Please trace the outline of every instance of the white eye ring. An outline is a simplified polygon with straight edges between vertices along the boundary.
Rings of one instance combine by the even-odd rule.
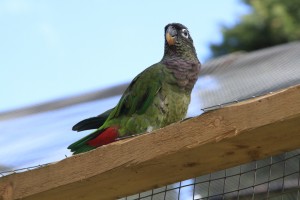
[[[181,31],[181,35],[186,38],[189,38],[189,35],[187,29],[182,29]]]

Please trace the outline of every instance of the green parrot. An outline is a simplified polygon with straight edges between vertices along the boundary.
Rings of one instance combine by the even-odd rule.
[[[73,126],[72,130],[77,131],[96,129],[95,131],[72,144],[68,148],[75,154],[82,153],[113,142],[120,138],[152,131],[183,119],[186,115],[190,99],[191,92],[198,77],[201,65],[197,57],[195,49],[193,45],[193,41],[188,30],[184,25],[177,23],[170,23],[165,28],[165,41],[164,54],[162,60],[146,69],[135,77],[126,90],[115,107],[106,111],[98,116],[86,119]]]

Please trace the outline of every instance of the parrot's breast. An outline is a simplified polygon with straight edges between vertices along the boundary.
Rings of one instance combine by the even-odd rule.
[[[183,59],[175,58],[171,58],[163,61],[163,62],[170,71],[172,75],[174,82],[175,83],[176,83],[178,87],[184,90],[189,90],[190,92],[193,88],[198,78],[200,71],[201,65],[199,61],[197,60],[190,60],[188,61]]]
[[[190,102],[190,93],[186,91],[179,89],[178,88],[178,87],[174,85],[170,85],[166,84],[161,90],[157,96],[157,99],[154,105],[155,106],[157,115],[159,115],[160,123],[160,127],[162,127],[181,120],[185,117],[187,112],[188,106]]]

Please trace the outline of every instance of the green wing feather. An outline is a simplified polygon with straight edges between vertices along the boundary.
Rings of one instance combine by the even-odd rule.
[[[133,80],[124,93],[115,109],[112,111],[107,121],[113,118],[116,118],[122,115],[132,115],[133,113],[142,114],[146,111],[149,106],[153,101],[156,95],[162,86],[163,76],[163,65],[158,63],[148,68],[138,75]]]
[[[128,87],[122,96],[117,106],[114,108],[103,113],[106,120],[105,121],[102,126],[98,127],[98,129],[81,139],[72,144],[67,148],[76,153],[75,154],[88,151],[95,148],[88,145],[87,144],[88,141],[96,137],[104,130],[106,125],[111,119],[115,119],[119,117],[125,116],[129,116],[135,113],[139,114],[143,114],[152,103],[156,95],[161,88],[162,84],[163,76],[163,64],[155,64],[145,70],[136,77],[135,78]],[[85,121],[83,120],[83,124],[85,125]]]

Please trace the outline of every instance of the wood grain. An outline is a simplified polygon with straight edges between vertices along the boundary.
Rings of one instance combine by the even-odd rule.
[[[217,110],[209,112],[197,117],[181,122],[173,124],[157,131],[114,143],[97,149],[93,151],[71,157],[52,165],[26,172],[10,175],[0,179],[0,199],[22,199],[26,200],[57,199],[114,199],[190,178],[205,174],[287,151],[300,148],[300,86],[295,86],[290,88],[265,96],[236,104]]]

